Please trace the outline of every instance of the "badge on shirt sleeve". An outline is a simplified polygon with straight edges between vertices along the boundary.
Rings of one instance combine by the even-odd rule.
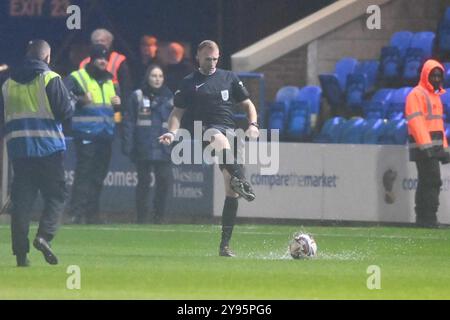
[[[227,90],[223,90],[222,89],[221,94],[223,101],[228,101],[229,97],[229,91]]]

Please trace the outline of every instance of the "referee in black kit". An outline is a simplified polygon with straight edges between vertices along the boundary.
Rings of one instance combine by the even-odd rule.
[[[186,113],[191,118],[202,121],[203,128],[217,131],[212,136],[210,143],[219,159],[223,159],[223,164],[219,165],[224,177],[226,197],[222,214],[222,236],[219,251],[219,256],[232,257],[236,256],[229,247],[238,207],[238,197],[241,196],[248,201],[255,200],[255,195],[250,185],[245,179],[242,165],[237,163],[237,143],[233,143],[235,149],[231,151],[231,145],[226,136],[226,131],[232,131],[236,128],[232,109],[234,104],[238,104],[246,111],[249,123],[246,135],[252,138],[257,138],[259,134],[256,108],[249,98],[249,94],[243,84],[233,72],[216,68],[219,57],[219,47],[214,41],[206,40],[200,43],[197,50],[198,69],[183,79],[174,97],[174,107],[168,121],[168,128],[169,132],[159,137],[161,143],[168,145],[174,141],[176,133],[180,126],[181,120]]]

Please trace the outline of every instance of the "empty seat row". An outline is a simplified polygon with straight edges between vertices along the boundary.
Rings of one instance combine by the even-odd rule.
[[[322,91],[320,87],[314,86],[308,86],[301,88],[294,86],[286,86],[278,90],[275,101],[269,104],[268,121],[268,129],[278,129],[281,137],[294,140],[301,140],[309,137],[316,123],[320,110]]]
[[[332,108],[336,111],[338,109],[343,107],[344,105],[350,108],[360,105],[363,100],[364,96],[374,88],[376,83],[379,66],[379,62],[375,60],[359,61],[356,58],[346,57],[340,60],[336,63],[334,72],[330,73],[320,74],[319,79],[324,95]]]
[[[399,31],[392,35],[389,45],[382,48],[380,59],[380,78],[385,81],[409,84],[417,82],[419,78],[421,67],[426,60],[432,57],[435,40],[435,32],[428,31],[413,33],[409,31]]]
[[[441,53],[445,55],[445,54],[449,55],[450,53],[450,7],[448,7],[445,12],[444,16],[443,17],[438,24],[437,33],[437,45],[438,49]]]
[[[365,118],[370,119],[382,118],[392,120],[396,120],[400,119],[404,117],[404,113],[406,101],[408,95],[412,89],[412,87],[402,87],[404,88],[394,89],[384,88],[377,91],[376,92],[369,101],[365,101],[363,104],[363,113]]]
[[[332,143],[355,144],[380,144],[403,145],[407,143],[407,127],[405,118],[391,121],[384,119],[365,119],[358,117],[347,120],[341,117],[335,117],[326,121],[319,134],[312,140],[317,143]]]

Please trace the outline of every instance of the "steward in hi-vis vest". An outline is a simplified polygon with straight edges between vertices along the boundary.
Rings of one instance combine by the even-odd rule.
[[[8,79],[4,84],[2,88],[5,104],[4,108],[5,128],[5,139],[7,143],[8,154],[11,159],[31,157],[43,157],[58,151],[64,151],[66,148],[61,122],[55,120],[46,91],[46,87],[51,80],[55,78],[60,78],[58,74],[49,70],[44,70],[28,83],[20,83],[20,80]]]
[[[17,261],[17,266],[22,267],[30,266],[27,256],[29,249],[29,242],[28,237],[32,206],[39,191],[44,199],[44,208],[33,244],[36,249],[42,252],[46,261],[51,264],[57,264],[58,260],[49,244],[56,234],[59,218],[63,211],[67,193],[66,189],[63,162],[66,145],[61,124],[72,117],[73,111],[68,92],[59,75],[49,69],[51,49],[47,42],[43,40],[32,40],[28,45],[26,58],[20,66],[12,71],[11,77],[7,79],[2,87],[3,108],[0,112],[3,118],[2,124],[4,139],[7,144],[8,157],[12,160],[13,176],[10,198],[12,203],[11,220],[12,249]]]
[[[85,94],[89,96],[90,100],[85,105],[77,107],[72,122],[72,128],[74,137],[89,140],[104,140],[113,139],[114,133],[114,111],[111,102],[116,95],[113,83],[106,75],[105,79],[97,80],[93,78],[84,68],[73,72],[70,75],[76,80],[77,84]]]
[[[66,81],[67,86],[72,95],[76,108],[72,123],[72,128],[77,156],[75,174],[69,213],[72,217],[74,223],[82,223],[84,218],[87,223],[99,223],[99,200],[103,185],[103,181],[107,175],[112,151],[112,143],[114,136],[114,110],[120,107],[121,101],[115,92],[111,74],[106,70],[108,53],[106,48],[102,45],[94,45],[91,49],[90,57],[92,61],[83,68],[72,73]]]

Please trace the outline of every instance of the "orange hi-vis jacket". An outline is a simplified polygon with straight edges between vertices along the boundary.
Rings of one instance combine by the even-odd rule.
[[[415,161],[431,157],[435,157],[439,159],[443,159],[449,151],[447,139],[445,133],[443,117],[443,106],[440,97],[446,90],[440,88],[439,92],[435,92],[432,85],[428,79],[431,72],[435,67],[440,68],[444,73],[444,68],[439,62],[430,59],[426,61],[422,69],[419,84],[411,91],[406,100],[405,115],[408,125],[410,160]]]
[[[111,73],[113,76],[112,82],[116,87],[119,82],[118,79],[118,71],[122,63],[122,62],[126,60],[126,58],[124,55],[120,54],[115,51],[114,51],[110,54],[107,67],[107,71]],[[82,69],[91,61],[90,57],[88,57],[81,61],[80,65],[80,69]]]

